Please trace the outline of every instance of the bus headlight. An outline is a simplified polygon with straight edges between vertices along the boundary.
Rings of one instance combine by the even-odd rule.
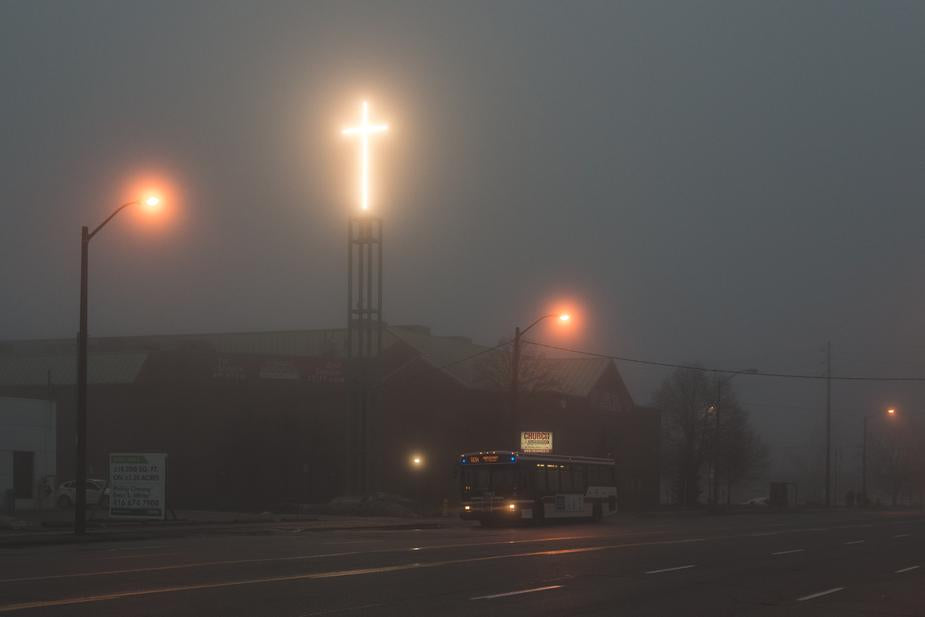
[[[467,505],[464,505],[464,511],[468,512],[469,511],[471,510],[471,506]]]
[[[514,503],[509,503],[508,506],[509,511],[515,511],[516,509],[516,504]]]

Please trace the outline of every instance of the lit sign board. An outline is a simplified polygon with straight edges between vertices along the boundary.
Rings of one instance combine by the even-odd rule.
[[[551,453],[553,450],[553,433],[546,431],[523,431],[521,434],[521,450],[526,453]]]

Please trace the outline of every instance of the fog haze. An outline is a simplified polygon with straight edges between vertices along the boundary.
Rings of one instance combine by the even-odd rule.
[[[385,220],[385,316],[393,324],[417,323],[491,344],[563,299],[577,307],[580,317],[572,334],[540,333],[544,342],[630,357],[739,369],[822,374],[825,340],[833,341],[833,374],[925,376],[922,276],[925,187],[925,4],[917,2],[349,3],[20,3],[0,7],[0,166],[3,183],[0,339],[71,337],[76,332],[80,225],[95,225],[127,197],[127,183],[139,173],[169,177],[171,201],[162,222],[149,226],[138,213],[112,223],[91,245],[90,336],[343,327],[345,323],[345,221],[355,202],[356,149],[338,131],[355,120],[362,96],[393,129],[373,146],[374,208]],[[814,435],[823,417],[824,383],[742,376],[734,383],[769,440],[775,460]],[[921,384],[834,384],[833,398],[839,447],[855,448],[861,414],[888,402],[923,416]],[[644,404],[665,371],[620,363],[631,392]]]

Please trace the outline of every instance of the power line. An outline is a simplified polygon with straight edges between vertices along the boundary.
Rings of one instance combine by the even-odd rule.
[[[790,373],[769,372],[735,369],[729,369],[656,361],[599,353],[583,350],[552,345],[527,340],[523,341],[535,346],[553,350],[641,365],[685,369],[715,373],[751,375],[757,377],[769,377],[787,379],[795,379],[820,381],[829,378],[825,375]],[[829,379],[839,381],[872,382],[925,382],[925,377],[899,376],[838,376],[832,375]]]
[[[434,366],[428,365],[416,371],[402,375],[406,378],[421,375],[435,371],[441,372],[452,367],[466,362],[509,345],[512,341],[503,341],[492,347],[485,348],[464,357],[439,366]],[[384,383],[394,377],[402,373],[409,361],[398,368],[394,371],[383,378],[380,383]],[[412,360],[423,359],[423,355],[416,355]]]

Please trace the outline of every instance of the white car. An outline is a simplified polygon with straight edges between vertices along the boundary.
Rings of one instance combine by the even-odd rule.
[[[90,506],[97,505],[104,506],[108,506],[109,497],[111,492],[104,480],[96,479],[88,479],[86,489],[86,503]],[[69,481],[61,484],[57,491],[56,501],[59,507],[66,508],[73,506],[76,502],[76,481]]]

